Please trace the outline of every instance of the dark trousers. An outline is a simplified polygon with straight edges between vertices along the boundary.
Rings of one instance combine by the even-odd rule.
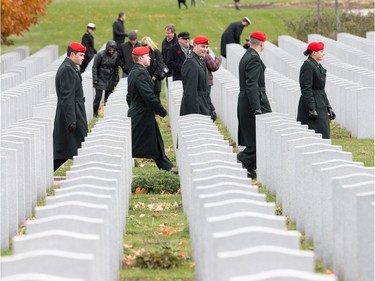
[[[181,4],[183,4],[186,8],[187,10],[188,7],[186,3],[186,0],[178,0],[178,6],[180,10],[181,8]]]
[[[256,146],[247,146],[243,151],[237,154],[237,157],[242,163],[248,171],[252,177],[253,179],[253,175],[256,179],[255,169],[256,171]]]
[[[100,104],[102,98],[103,90],[97,89],[95,89],[96,93],[95,98],[93,103],[94,109],[94,116],[96,116],[98,115],[98,111]],[[111,93],[111,91],[105,91],[105,97],[104,102],[106,103],[108,98]]]
[[[54,159],[54,171],[55,171],[69,159]]]
[[[172,169],[173,165],[173,164],[165,154],[164,157],[156,159],[153,159],[156,164],[158,168],[163,170],[170,171]]]

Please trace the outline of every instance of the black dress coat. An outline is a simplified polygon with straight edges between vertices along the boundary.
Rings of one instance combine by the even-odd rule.
[[[239,44],[240,42],[240,37],[245,26],[243,25],[241,21],[237,22],[231,23],[223,33],[221,37],[221,55],[226,58],[226,44],[235,43]]]
[[[142,158],[157,159],[165,156],[163,140],[159,128],[158,124],[155,118],[155,113],[164,118],[167,114],[167,112],[156,97],[153,90],[153,82],[148,72],[145,67],[137,63],[135,63],[128,77],[128,92],[126,98],[129,108],[128,113],[128,117],[131,117],[132,135],[132,154],[133,158]]]
[[[119,78],[119,66],[118,57],[116,52],[111,55],[108,53],[108,49],[118,47],[114,41],[109,41],[106,45],[106,49],[99,52],[95,58],[92,69],[92,73],[94,88],[97,89],[107,91],[113,91],[114,87],[118,84]]]
[[[127,38],[128,36],[128,35],[125,31],[125,29],[124,22],[119,19],[117,19],[113,24],[113,40],[117,43],[118,47],[124,42],[126,36]]]
[[[169,48],[167,56],[167,65],[170,70],[172,70],[173,81],[181,80],[181,69],[182,65],[185,61],[187,56],[185,54],[181,48],[180,44],[176,43],[178,44],[176,44]],[[189,46],[189,52],[191,52],[192,46]]]
[[[181,73],[183,86],[183,96],[181,101],[180,112],[180,116],[190,114],[194,114],[211,115],[213,109],[208,90],[208,73],[206,65],[203,58],[202,59],[193,52],[188,56],[187,60],[183,64]]]
[[[330,105],[329,101],[325,92],[326,74],[326,70],[318,62],[311,58],[308,58],[303,64],[300,70],[300,75],[299,80],[301,91],[301,95],[298,106],[297,121],[307,125],[309,129],[313,129],[317,133],[322,133],[323,138],[330,139],[330,130],[328,112]],[[316,110],[318,115],[316,120],[311,119],[309,116],[309,110]]]
[[[161,51],[163,59],[166,64],[167,60],[167,54],[169,50],[173,45],[178,44],[178,39],[176,34],[174,34],[174,36],[172,40],[171,41],[167,41],[166,37],[162,42],[162,51]]]
[[[82,85],[82,80],[81,75],[76,65],[68,58],[66,58],[60,66],[56,74],[55,80],[55,84],[57,96],[57,105],[54,123],[53,141],[54,155],[54,159],[72,159],[77,153],[78,147],[79,149],[88,131],[86,114],[84,102],[84,95]],[[74,132],[68,132],[68,125],[75,122],[76,124],[76,128]]]
[[[239,126],[238,131],[238,144],[242,146],[252,147],[256,146],[255,118],[256,110],[259,110],[263,113],[272,112],[265,89],[265,77],[264,73],[266,68],[259,55],[254,49],[249,48],[241,59],[239,66],[239,72],[240,92],[238,98],[237,113]]]
[[[128,76],[134,64],[134,62],[132,56],[132,52],[134,48],[142,46],[141,45],[141,43],[137,41],[133,46],[128,40],[128,42],[122,43],[118,51],[119,62],[122,69],[124,73],[126,73]]]
[[[157,49],[154,50],[150,49],[149,56],[151,57],[150,66],[146,67],[151,77],[155,76],[157,80],[153,80],[154,84],[154,92],[160,92],[161,90],[161,81],[164,77],[165,74],[164,69],[166,66],[164,63],[162,56],[159,50]]]
[[[94,46],[94,39],[93,35],[88,32],[86,32],[83,36],[81,41],[83,46],[87,47],[86,48],[85,57],[83,62],[81,66],[81,68],[85,69],[97,52],[97,51]]]

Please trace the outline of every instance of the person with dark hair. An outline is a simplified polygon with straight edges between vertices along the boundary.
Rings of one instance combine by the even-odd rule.
[[[173,45],[168,51],[167,57],[167,61],[166,61],[168,68],[172,71],[173,81],[181,80],[181,69],[182,65],[185,61],[187,56],[190,54],[192,47],[190,44],[190,36],[188,32],[180,32],[177,37],[178,37],[178,44]]]
[[[84,96],[82,85],[82,78],[77,66],[82,64],[86,49],[81,43],[73,42],[67,47],[67,56],[57,71],[55,79],[55,83],[57,98],[57,104],[54,122],[53,141],[54,167],[54,172],[69,159],[73,159],[73,156],[77,155],[78,150],[87,134],[88,130]]]
[[[150,65],[146,67],[154,83],[154,94],[160,102],[161,83],[168,71],[161,54],[156,45],[151,38],[147,36],[147,37],[142,38],[141,43],[141,45],[149,48],[150,49],[149,53],[150,59],[151,57]]]
[[[116,42],[112,41],[108,41],[105,50],[100,51],[95,58],[92,70],[93,84],[96,93],[94,99],[93,106],[94,116],[97,117],[100,104],[102,97],[103,91],[105,91],[105,95],[104,102],[106,103],[108,98],[114,89],[117,85],[119,81],[119,66],[117,52],[117,46]]]
[[[80,72],[83,73],[86,69],[88,65],[97,52],[97,51],[94,46],[94,40],[93,33],[96,28],[95,24],[93,23],[88,23],[86,32],[83,36],[81,41],[82,45],[86,47],[86,51],[84,59],[80,67]]]
[[[167,24],[164,29],[165,33],[165,37],[163,41],[162,42],[162,49],[161,51],[164,62],[167,64],[167,58],[168,50],[174,45],[178,43],[178,39],[176,33],[176,29],[174,24]],[[169,69],[167,76],[168,77],[172,74],[171,70]]]
[[[124,12],[120,12],[118,15],[118,19],[114,22],[112,27],[113,29],[113,41],[115,41],[117,45],[117,49],[120,49],[120,45],[125,42],[125,37],[128,37],[128,35],[129,34],[125,33],[125,28],[124,23],[126,16]]]
[[[149,47],[135,47],[132,53],[133,55],[134,65],[128,77],[128,89],[126,98],[129,108],[127,117],[131,117],[132,139],[132,158],[139,158],[153,159],[159,169],[178,173],[173,169],[173,164],[165,154],[163,139],[157,122],[155,118],[156,114],[164,118],[168,113],[154,94],[154,84],[146,68],[150,65]]]
[[[123,78],[128,77],[129,74],[134,64],[132,57],[132,52],[135,47],[137,47],[141,46],[140,42],[138,41],[137,40],[137,33],[134,31],[130,31],[128,37],[129,41],[122,43],[118,52],[119,63],[121,67],[123,72],[122,76]]]
[[[241,59],[239,65],[239,76],[240,92],[238,98],[237,110],[238,122],[238,145],[247,147],[243,151],[237,154],[237,158],[248,171],[248,175],[252,180],[251,182],[254,186],[257,182],[256,165],[256,124],[255,115],[271,112],[271,107],[269,103],[265,88],[265,76],[264,72],[266,67],[262,61],[259,54],[263,51],[266,39],[266,35],[261,32],[253,32],[250,36],[249,47]]]
[[[303,54],[308,57],[301,67],[300,72],[299,80],[301,91],[301,95],[298,106],[297,121],[307,125],[309,129],[313,129],[317,133],[321,133],[324,139],[330,139],[330,130],[329,121],[335,119],[336,115],[333,111],[325,91],[326,75],[326,70],[320,63],[324,57],[324,42],[312,42],[307,46],[307,50]]]
[[[225,57],[226,59],[226,45],[231,43],[235,43],[240,44],[240,37],[244,28],[252,24],[248,17],[244,17],[242,21],[236,22],[231,23],[223,33],[221,37],[221,56]]]

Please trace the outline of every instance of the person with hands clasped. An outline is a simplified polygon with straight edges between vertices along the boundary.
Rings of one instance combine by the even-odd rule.
[[[298,108],[297,121],[307,125],[309,129],[313,129],[317,133],[321,133],[323,138],[328,139],[330,138],[330,128],[329,124],[330,120],[333,120],[337,117],[333,111],[325,92],[326,74],[326,70],[320,63],[324,57],[324,42],[312,42],[307,46],[307,50],[303,53],[308,57],[301,67],[299,80],[301,91],[301,96],[299,102]]]
[[[104,102],[106,103],[109,96],[117,85],[119,81],[119,65],[117,53],[117,45],[115,41],[108,41],[105,50],[99,52],[95,58],[94,63],[92,68],[93,86],[96,92],[93,104],[93,108],[94,116],[97,117],[98,115],[98,111],[102,97],[103,91],[105,91],[105,95]]]
[[[257,175],[256,172],[256,124],[255,115],[272,112],[265,89],[265,74],[264,74],[266,67],[262,61],[259,54],[263,51],[266,42],[266,35],[261,32],[253,32],[250,36],[249,43],[249,47],[241,59],[239,65],[239,72],[240,92],[238,98],[237,113],[239,126],[238,129],[238,145],[247,146],[242,152],[238,153],[237,158],[248,171],[248,175],[252,180],[252,184],[256,184]]]
[[[84,102],[84,95],[82,85],[82,78],[77,65],[81,65],[84,59],[86,48],[78,42],[72,42],[67,49],[67,56],[57,71],[55,79],[55,83],[57,98],[57,105],[54,123],[53,140],[54,168],[55,172],[63,163],[77,155],[77,151],[88,132],[86,112]]]
[[[131,117],[132,139],[132,158],[145,158],[154,160],[158,168],[176,173],[176,171],[172,170],[173,164],[165,154],[164,145],[163,141],[155,115],[165,117],[167,112],[155,95],[154,92],[154,84],[149,73],[146,68],[150,65],[151,59],[149,55],[150,48],[144,46],[137,47],[132,51],[134,64],[128,78],[128,91],[126,98],[129,108],[127,117]]]

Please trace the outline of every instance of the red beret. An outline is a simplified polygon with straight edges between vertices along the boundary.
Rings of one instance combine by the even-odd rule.
[[[149,48],[147,47],[141,46],[143,47],[137,47],[133,49],[132,54],[135,55],[144,55],[149,53]]]
[[[196,44],[201,44],[208,45],[209,43],[208,38],[204,36],[199,35],[195,37],[193,41]]]
[[[254,32],[249,36],[252,37],[261,41],[266,41],[267,39],[265,34],[261,32]]]
[[[77,42],[72,42],[69,46],[72,50],[76,52],[80,52],[85,53],[86,51],[86,47],[81,44]]]
[[[307,49],[307,50],[312,51],[319,51],[324,49],[324,43],[322,42],[312,42],[308,44]]]

